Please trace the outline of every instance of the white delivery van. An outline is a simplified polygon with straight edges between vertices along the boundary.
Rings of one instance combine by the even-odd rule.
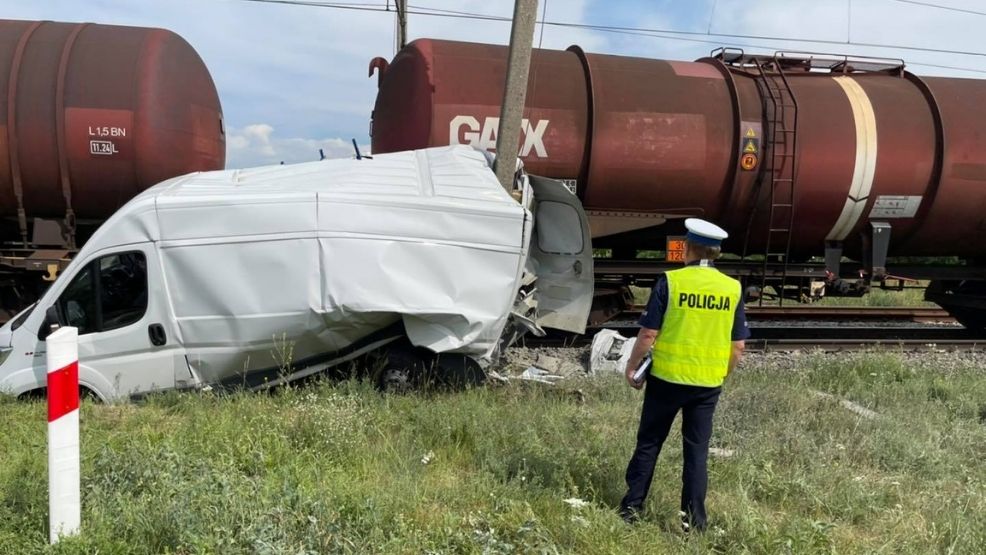
[[[591,303],[593,281],[592,254],[587,221],[576,197],[560,182],[518,174],[517,201],[498,184],[485,154],[462,145],[382,155],[370,158],[188,174],[154,186],[127,203],[98,230],[37,304],[0,328],[0,391],[16,396],[40,389],[46,382],[44,337],[59,325],[79,328],[80,385],[101,399],[114,400],[159,390],[220,384],[262,387],[310,375],[399,340],[432,353],[454,353],[482,360],[494,356],[503,335],[520,326],[536,329],[543,325],[582,333]]]

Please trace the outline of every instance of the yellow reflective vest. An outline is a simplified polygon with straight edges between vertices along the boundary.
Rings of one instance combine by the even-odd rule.
[[[657,378],[673,383],[709,387],[721,386],[726,376],[731,352],[732,328],[741,293],[741,286],[738,281],[723,274],[713,267],[695,265],[667,272],[668,300],[660,333],[653,347],[651,373]]]

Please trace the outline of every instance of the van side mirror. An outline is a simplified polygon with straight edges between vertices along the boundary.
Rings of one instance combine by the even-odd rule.
[[[45,317],[38,332],[38,337],[40,340],[44,340],[54,331],[61,327],[61,321],[57,305],[58,304],[50,306],[46,311]]]

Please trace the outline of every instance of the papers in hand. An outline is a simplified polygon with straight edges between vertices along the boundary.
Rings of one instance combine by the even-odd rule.
[[[634,383],[642,383],[646,375],[649,371],[651,367],[652,358],[649,353],[643,360],[638,367],[633,376]]]

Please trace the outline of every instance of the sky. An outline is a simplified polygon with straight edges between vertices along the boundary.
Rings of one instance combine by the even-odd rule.
[[[368,63],[375,56],[394,57],[394,13],[263,3],[241,0],[0,0],[0,14],[7,18],[104,23],[168,28],[184,37],[200,54],[216,82],[227,128],[227,168],[316,160],[321,147],[329,157],[351,157],[353,137],[367,150],[369,119],[376,93],[376,78],[367,78]],[[658,37],[547,25],[535,28],[535,44],[559,50],[576,43],[588,52],[683,60],[706,56],[716,46],[742,46],[749,52],[800,51],[903,58],[915,74],[986,78],[986,41],[981,31],[986,25],[986,1],[971,0],[539,0],[539,11],[546,21],[691,32],[695,34]],[[432,38],[503,44],[509,41],[510,23],[435,17],[411,13],[408,22],[409,39]],[[411,10],[431,8],[510,17],[513,0],[410,0]],[[316,2],[394,7],[389,0],[306,0]],[[970,52],[962,54],[923,51],[919,48]],[[881,48],[877,44],[910,48]]]

